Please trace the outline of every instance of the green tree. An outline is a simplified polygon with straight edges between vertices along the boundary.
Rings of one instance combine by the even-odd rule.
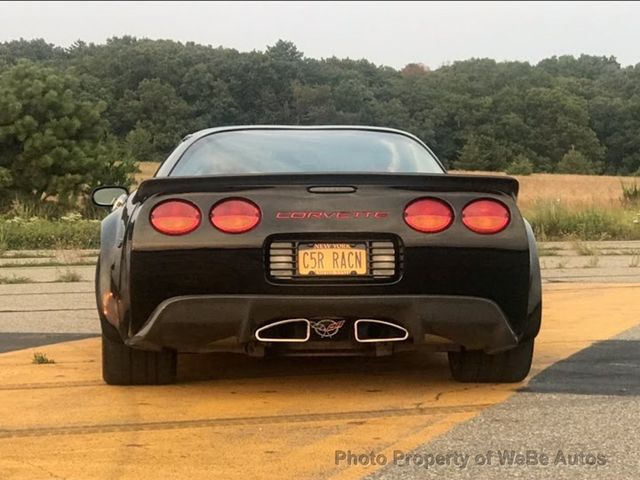
[[[310,86],[295,82],[292,87],[293,99],[293,109],[295,117],[295,123],[301,125],[325,124],[332,123],[336,116],[336,112],[331,101],[331,90],[328,85],[316,86]]]
[[[526,111],[526,124],[530,126],[531,136],[523,141],[524,145],[536,152],[540,156],[547,159],[553,164],[557,164],[566,152],[573,148],[577,149],[589,160],[594,163],[599,161],[603,158],[605,150],[600,143],[596,133],[589,126],[589,114],[586,100],[559,89],[536,88],[528,91],[525,99]]]
[[[22,38],[18,40],[14,40],[0,44],[0,65],[4,64],[13,65],[21,60],[42,61],[58,60],[63,58],[67,55],[61,47],[57,47],[41,39],[26,40]]]
[[[144,152],[148,156],[147,161],[162,161],[178,143],[183,136],[191,132],[190,106],[176,93],[174,88],[159,79],[145,79],[139,85],[135,92],[129,91],[118,105],[116,112],[120,114],[123,124],[128,124],[127,131],[132,132],[139,130],[145,130],[144,135],[151,136],[147,141],[151,148]],[[133,133],[139,140],[140,135]],[[135,153],[140,154],[139,150]]]
[[[512,175],[531,175],[534,171],[534,165],[526,156],[522,155],[518,155],[511,164],[510,163],[505,172]]]
[[[471,135],[464,146],[458,159],[454,164],[455,169],[468,170],[479,170],[504,171],[513,155],[508,146],[501,143],[491,137],[480,135]]]
[[[505,170],[522,154],[533,164],[535,171],[553,172],[572,146],[597,167],[602,162],[603,170],[610,174],[631,173],[640,170],[640,65],[622,67],[615,58],[589,55],[552,57],[535,64],[524,62],[499,62],[485,58],[475,58],[432,69],[414,62],[399,70],[375,65],[369,61],[334,58],[316,59],[305,57],[293,43],[281,39],[264,51],[240,52],[234,49],[163,40],[138,39],[127,35],[99,45],[78,41],[65,50],[41,40],[22,40],[0,43],[0,73],[24,59],[72,73],[80,80],[79,89],[107,104],[101,118],[108,119],[108,132],[134,149],[138,158],[162,160],[185,133],[212,126],[240,124],[303,124],[352,123],[390,126],[411,131],[427,142],[445,163],[492,170]]]
[[[77,78],[64,72],[22,61],[0,75],[0,166],[7,188],[17,193],[43,200],[53,197],[64,203],[75,203],[78,195],[88,192],[91,186],[104,182],[128,183],[135,166],[119,147],[116,139],[108,135],[107,125],[101,116],[106,107],[104,103],[91,98],[83,91]]]
[[[601,172],[601,165],[598,163],[590,160],[578,150],[572,148],[561,159],[557,166],[557,172],[561,173],[580,174],[596,174]]]
[[[127,134],[126,143],[131,154],[138,162],[148,161],[153,160],[156,156],[155,149],[153,143],[153,135],[146,129],[139,125]]]

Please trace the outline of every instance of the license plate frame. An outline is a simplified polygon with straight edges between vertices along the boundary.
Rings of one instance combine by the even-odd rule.
[[[312,277],[363,277],[369,275],[369,257],[370,253],[366,242],[306,242],[298,244],[296,251],[296,272],[298,276],[306,278]]]

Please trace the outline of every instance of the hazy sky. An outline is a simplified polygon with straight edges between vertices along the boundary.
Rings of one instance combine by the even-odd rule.
[[[21,38],[44,38],[51,43],[66,46],[78,39],[99,43],[112,36],[130,35],[152,38],[163,38],[236,48],[241,51],[262,50],[280,38],[292,41],[308,56],[318,58],[331,56],[369,59],[375,63],[399,67],[411,62],[420,62],[434,68],[451,61],[475,57],[536,61],[554,55],[583,53],[615,56],[624,65],[640,63],[640,3],[630,2],[429,2],[364,2],[344,3],[322,2],[77,2],[0,2],[0,41]]]

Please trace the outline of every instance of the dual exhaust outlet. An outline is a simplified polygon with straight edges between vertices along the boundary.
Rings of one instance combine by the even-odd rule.
[[[302,343],[310,340],[312,330],[316,332],[320,338],[329,339],[338,333],[346,321],[329,319],[315,321],[303,318],[296,318],[277,321],[258,328],[255,333],[256,339],[261,342],[280,343]],[[359,343],[374,343],[397,342],[406,340],[409,336],[408,330],[401,326],[391,322],[373,319],[357,319],[353,325],[355,341]]]

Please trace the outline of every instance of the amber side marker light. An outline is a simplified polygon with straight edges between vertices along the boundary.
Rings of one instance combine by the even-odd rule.
[[[407,205],[404,212],[404,217],[405,221],[411,228],[424,233],[437,233],[445,230],[452,224],[454,216],[453,211],[449,205],[443,201],[432,198],[422,198],[414,201]]]
[[[248,232],[257,226],[261,219],[261,213],[259,208],[253,202],[243,199],[228,199],[217,203],[212,209],[210,215],[210,220],[213,226],[225,233],[236,234]]]
[[[150,221],[152,226],[159,232],[168,235],[183,235],[192,232],[200,225],[201,219],[201,214],[198,208],[191,203],[183,200],[169,200],[161,203],[154,207],[150,215]]]
[[[462,221],[465,226],[474,232],[481,234],[495,234],[505,229],[508,225],[510,221],[510,214],[508,208],[500,202],[488,199],[481,199],[469,203],[462,211]]]

